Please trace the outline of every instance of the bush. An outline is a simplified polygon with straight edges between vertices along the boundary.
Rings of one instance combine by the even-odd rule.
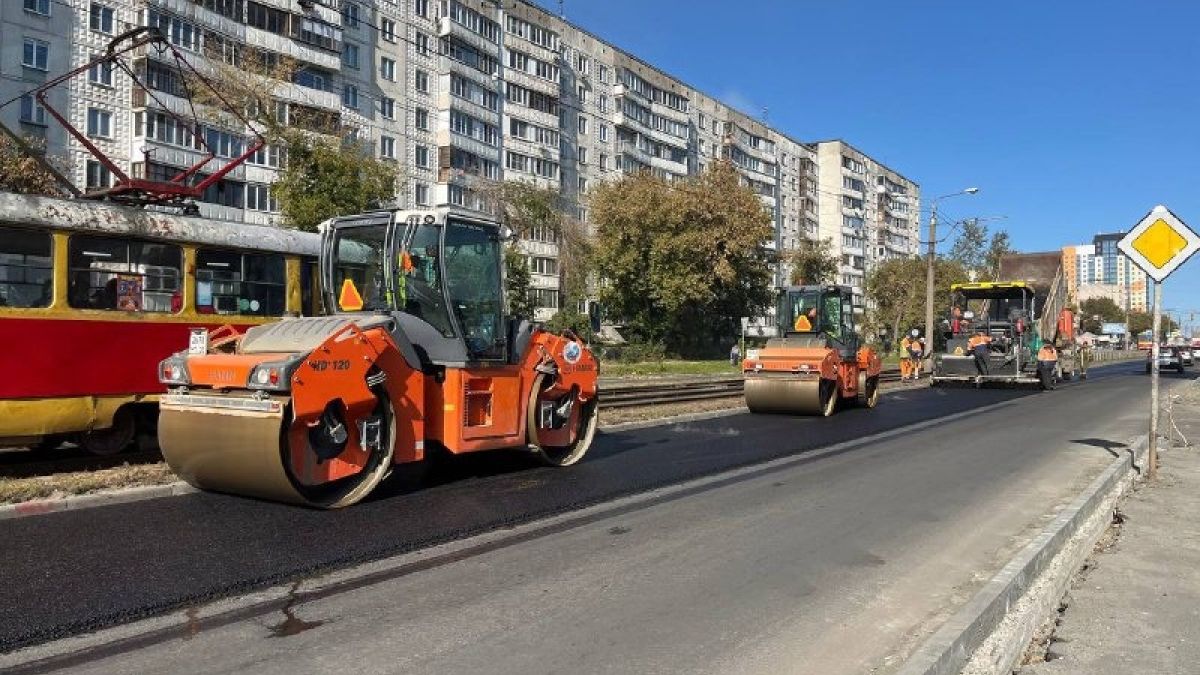
[[[577,311],[565,310],[560,310],[549,319],[544,325],[546,329],[555,332],[560,332],[564,330],[570,330],[587,343],[592,344],[597,336],[592,332],[589,317]]]
[[[631,342],[626,344],[608,346],[601,349],[602,358],[625,363],[662,362],[667,356],[665,347],[661,343],[645,342]]]

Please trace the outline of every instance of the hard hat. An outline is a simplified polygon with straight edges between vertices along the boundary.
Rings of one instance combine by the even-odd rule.
[[[914,338],[919,336],[919,330],[915,328],[911,330],[911,334]]]

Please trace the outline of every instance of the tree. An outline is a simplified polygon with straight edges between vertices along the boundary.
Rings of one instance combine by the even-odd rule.
[[[1153,316],[1150,312],[1146,312],[1134,310],[1129,313],[1129,329],[1131,336],[1135,339],[1143,333],[1151,330],[1153,320]],[[1161,320],[1161,329],[1159,337],[1160,340],[1164,339],[1173,331],[1178,329],[1179,325],[1164,313]]]
[[[924,329],[926,302],[926,260],[922,258],[889,259],[877,266],[866,278],[864,291],[869,303],[873,308],[867,318],[866,327],[886,331],[889,341],[896,341],[902,333],[913,328]],[[945,317],[950,305],[950,285],[968,281],[969,275],[961,263],[956,260],[939,258],[935,266],[936,281],[934,307],[936,321]],[[934,334],[935,342],[942,331],[935,326]]]
[[[286,149],[286,163],[272,189],[286,223],[301,230],[315,230],[319,223],[331,217],[357,213],[389,205],[395,201],[399,174],[396,164],[376,158],[370,146],[358,140],[355,130],[345,127],[340,114],[297,104],[286,104],[273,94],[283,82],[292,82],[303,66],[289,57],[266,59],[256,48],[238,51],[233,64],[220,52],[209,52],[211,70],[204,80],[194,75],[187,75],[189,88],[205,119],[215,125],[230,128],[242,123],[232,112],[243,112],[253,131],[263,137],[268,144]]]
[[[1003,230],[992,231],[977,218],[963,220],[959,225],[959,233],[948,254],[948,258],[959,263],[970,273],[974,273],[976,279],[985,280],[996,280],[999,273],[999,262],[1003,256],[1013,251],[1008,233]]]
[[[1097,297],[1084,300],[1080,303],[1079,313],[1082,331],[1100,334],[1103,323],[1123,322],[1125,318],[1125,312],[1110,297]]]
[[[621,318],[631,336],[648,342],[662,342],[676,353],[705,353],[739,331],[739,317],[762,314],[772,297],[768,250],[763,246],[772,236],[771,218],[756,193],[741,184],[738,172],[728,162],[713,162],[703,174],[670,182],[648,173],[628,175],[594,188],[589,200],[595,230],[590,259],[599,281],[601,299],[608,315]]]
[[[288,161],[278,180],[271,186],[271,192],[279,201],[281,212],[290,225],[299,229],[312,231],[324,220],[337,216],[358,213],[387,205],[395,199],[396,170],[387,164],[373,159],[366,148],[355,145],[344,145],[333,141],[294,135],[288,146]]]
[[[51,172],[40,162],[28,154],[18,141],[7,134],[0,134],[0,191],[14,192],[20,194],[34,194],[50,196],[60,196],[64,194],[63,187]],[[30,150],[36,153],[44,153],[44,144],[38,139],[27,138],[22,140]],[[63,160],[57,157],[46,157],[48,161],[60,171]]]
[[[508,305],[508,312],[512,315],[532,319],[534,315],[535,306],[531,293],[531,276],[528,258],[515,247],[510,245],[505,247],[504,251],[505,273],[505,293]]]
[[[839,265],[839,261],[833,253],[832,241],[828,238],[821,240],[802,239],[798,248],[788,254],[786,260],[791,269],[789,280],[792,285],[816,285],[833,283],[836,279]]]

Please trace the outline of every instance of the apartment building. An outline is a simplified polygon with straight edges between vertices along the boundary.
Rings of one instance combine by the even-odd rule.
[[[587,195],[592,186],[627,172],[649,171],[669,180],[701,172],[712,161],[729,160],[774,216],[775,236],[765,245],[785,257],[806,238],[830,238],[843,262],[840,280],[861,290],[864,275],[876,259],[916,253],[917,185],[842,141],[806,143],[718,100],[530,2],[480,0],[13,0],[0,4],[0,99],[10,98],[98,54],[112,37],[133,26],[156,25],[196,64],[220,61],[236,66],[249,52],[260,60],[293,59],[298,66],[290,82],[279,82],[271,93],[279,100],[279,116],[292,124],[334,119],[381,158],[398,163],[398,205],[452,205],[485,210],[484,188],[489,181],[520,180],[559,190],[572,216],[588,224]],[[139,61],[157,96],[140,96],[122,72],[92,73],[54,94],[51,101],[133,175],[163,176],[199,157],[194,140],[159,113],[156,97],[169,106],[183,105],[177,74],[152,52]],[[268,192],[287,153],[267,147],[204,194],[201,212],[208,217],[263,223],[278,222],[278,206]],[[112,177],[31,102],[0,109],[0,121],[21,132],[45,138],[50,152],[68,157],[71,173],[81,185],[102,186]],[[539,318],[549,318],[562,304],[560,249],[555,232],[531,232],[522,245],[529,258]],[[220,155],[235,156],[247,146],[247,129],[204,129]],[[787,283],[790,271],[783,262],[775,270],[777,283]]]
[[[1152,306],[1152,287],[1145,272],[1117,248],[1117,244],[1126,233],[1097,234],[1091,243],[1062,248],[1064,274],[1067,278],[1071,303],[1077,306],[1087,299],[1105,297],[1112,299],[1119,307],[1127,311],[1149,311]]]
[[[816,142],[820,194],[817,238],[829,240],[836,256],[840,259],[839,283],[854,288],[856,304],[860,304],[866,276],[876,264],[889,259],[907,257],[918,253],[920,218],[920,194],[918,184],[842,140]]]

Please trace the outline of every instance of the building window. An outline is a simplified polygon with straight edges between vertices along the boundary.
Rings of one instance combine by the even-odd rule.
[[[89,108],[87,115],[87,135],[99,138],[111,138],[111,122],[112,116],[111,112],[105,111],[95,108]]]
[[[429,38],[427,34],[420,32],[416,32],[415,44],[417,55],[425,56],[429,56]]]
[[[388,97],[380,97],[380,113],[383,118],[391,120],[395,118],[395,102],[394,98]]]
[[[609,71],[608,67],[602,64],[597,64],[597,75],[599,82],[604,83],[609,83]]]
[[[343,45],[342,62],[345,67],[355,69],[359,69],[360,57],[360,51],[357,45],[347,43]]]
[[[25,11],[42,15],[49,16],[51,0],[24,0],[23,6]]]
[[[48,59],[49,45],[47,42],[31,38],[24,38],[22,65],[26,67],[44,71],[48,70]]]
[[[578,160],[580,164],[586,164],[588,160],[588,148],[584,147],[580,147],[578,150]]]
[[[600,153],[599,158],[599,167],[601,171],[608,171],[608,157],[605,153]]]
[[[380,154],[382,158],[395,159],[395,138],[388,136],[380,136]]]
[[[44,107],[38,103],[32,94],[27,94],[21,97],[20,110],[20,121],[27,123],[41,125],[46,125],[46,111]]]
[[[89,8],[89,26],[91,30],[100,32],[111,35],[114,31],[114,9],[100,3],[92,2]]]
[[[415,163],[417,167],[424,168],[428,168],[429,164],[429,154],[428,147],[423,145],[415,145]]]
[[[359,94],[357,86],[349,84],[345,84],[343,89],[342,102],[344,106],[353,109],[357,109],[359,104]]]
[[[277,200],[271,195],[269,186],[264,184],[248,183],[246,186],[246,208],[250,210],[264,212],[275,213],[279,212],[279,206]]]
[[[111,173],[107,167],[94,160],[88,160],[86,163],[86,170],[85,185],[87,189],[106,188],[111,186]]]
[[[414,15],[428,18],[429,7],[428,0],[414,0]]]
[[[417,69],[415,71],[415,86],[416,90],[422,93],[429,93],[429,83],[428,74],[425,70]]]
[[[389,81],[395,81],[395,71],[396,63],[394,60],[387,57],[381,57],[380,66],[380,77]]]
[[[89,69],[89,83],[111,87],[113,84],[113,65],[110,61],[93,64]]]
[[[601,113],[607,113],[609,109],[609,100],[607,96],[602,95],[597,98],[597,102],[598,108]]]
[[[429,189],[428,185],[421,183],[414,183],[414,201],[419,206],[427,206],[429,203]]]
[[[598,126],[598,137],[600,142],[607,142],[608,138],[608,126],[602,124]]]
[[[588,118],[584,115],[579,115],[577,120],[578,126],[578,130],[579,134],[584,135],[588,134]]]
[[[356,3],[343,1],[341,7],[344,28],[358,28],[360,21],[360,8]]]
[[[580,103],[584,105],[587,101],[587,88],[583,85],[579,85],[577,88],[577,97]]]
[[[414,114],[416,128],[423,131],[429,131],[429,110],[422,108],[416,108]]]
[[[395,23],[392,19],[382,18],[380,22],[380,37],[387,42],[396,42],[395,31]]]
[[[587,179],[583,177],[578,177],[578,191],[581,193],[586,193],[588,185],[587,184]]]

